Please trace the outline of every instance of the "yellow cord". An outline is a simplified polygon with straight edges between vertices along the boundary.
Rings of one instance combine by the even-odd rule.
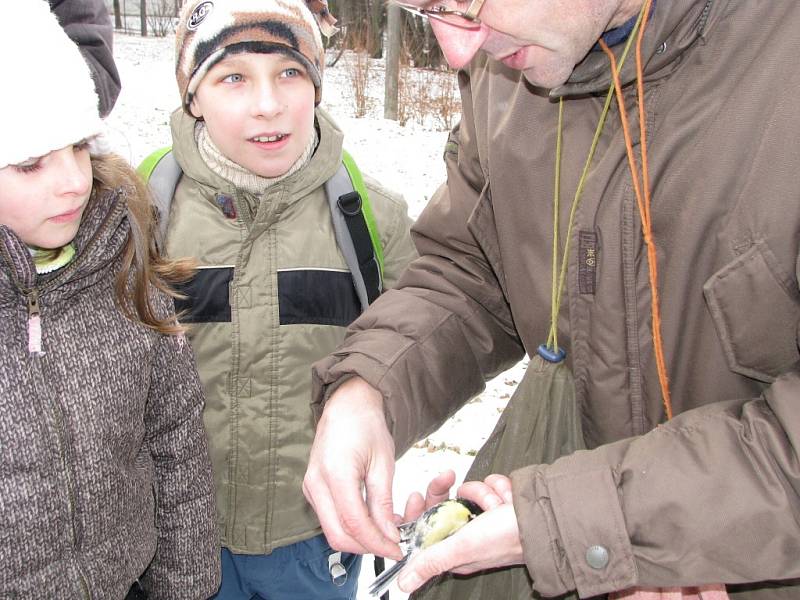
[[[570,245],[575,217],[594,154],[598,144],[615,91],[613,80],[607,92],[606,98],[578,184],[571,206],[560,270],[558,266],[558,242],[559,206],[562,138],[563,128],[563,111],[564,101],[562,96],[559,100],[559,112],[556,148],[554,198],[554,228],[551,307],[551,321],[547,344],[548,349],[558,352],[559,348],[557,341],[557,321],[563,296],[564,285],[566,277]],[[633,42],[644,19],[645,8],[644,6],[627,41],[622,53],[619,64],[619,69],[623,66]],[[557,284],[556,279],[557,271],[559,275]]]

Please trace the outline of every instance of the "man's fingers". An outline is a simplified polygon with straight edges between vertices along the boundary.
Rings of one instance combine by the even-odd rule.
[[[451,488],[455,482],[455,473],[450,469],[439,474],[430,481],[427,487],[424,499],[419,492],[413,492],[407,500],[403,518],[405,523],[415,520],[427,509],[449,498]]]
[[[491,474],[484,479],[485,483],[491,487],[504,501],[506,503],[513,503],[512,485],[511,480],[508,476],[499,474]]]
[[[375,487],[367,490],[367,502],[365,502],[361,489],[361,477],[348,475],[341,479],[330,480],[330,500],[338,514],[338,527],[332,526],[334,538],[327,539],[334,548],[347,550],[353,543],[359,546],[358,554],[370,553],[382,556],[401,557],[399,546],[388,538],[371,515],[372,507],[367,508],[370,500],[375,501],[374,497],[370,499],[370,494],[378,494]],[[391,497],[388,506],[390,521],[391,519]],[[383,485],[391,485],[391,472],[387,483]]]
[[[468,560],[468,555],[461,555],[465,548],[471,545],[468,538],[460,540],[460,544],[450,537],[420,552],[417,556],[413,557],[400,574],[398,578],[398,586],[403,592],[411,593],[430,579],[453,569]]]
[[[399,559],[402,555],[398,545],[385,535],[375,524],[360,491],[360,486],[355,480],[346,485],[343,481],[338,481],[335,488],[313,483],[312,479],[308,474],[303,484],[303,491],[316,513],[329,544],[336,550],[359,554],[374,554]],[[396,528],[392,525],[396,537]],[[332,499],[335,493],[337,500]]]
[[[505,503],[504,499],[496,493],[493,488],[481,481],[470,481],[461,485],[458,490],[458,495],[476,503],[484,510],[490,510],[499,506]]]
[[[425,499],[425,507],[429,508],[449,498],[450,494],[450,490],[454,484],[456,479],[455,472],[451,470],[446,470],[438,475],[430,481],[427,487]]]
[[[302,486],[304,494],[316,513],[329,544],[337,550],[351,553],[362,554],[367,552],[366,548],[344,531],[334,502],[325,485],[318,485],[314,483],[312,474],[307,474]],[[359,501],[363,502],[359,495]],[[366,513],[366,506],[363,511]]]
[[[517,564],[521,564],[524,560],[518,525],[512,504],[503,504],[494,510],[486,511],[457,531],[453,535],[422,550],[411,559],[399,576],[398,585],[404,592],[410,592],[421,586],[425,581],[446,571],[465,573]]]
[[[404,510],[402,522],[410,522],[415,520],[424,512],[426,507],[425,502],[425,498],[418,492],[413,492],[406,501],[405,510]]]
[[[377,460],[375,463],[371,464],[365,481],[366,499],[369,512],[369,522],[380,535],[376,536],[370,535],[370,539],[374,541],[374,547],[370,545],[370,552],[382,556],[390,557],[396,560],[403,556],[397,544],[399,536],[394,520],[392,493],[392,483],[394,471],[394,463]]]

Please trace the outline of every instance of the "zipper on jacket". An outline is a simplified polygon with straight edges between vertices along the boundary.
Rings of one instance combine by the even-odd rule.
[[[46,401],[50,398],[46,391],[47,387],[42,366],[40,306],[39,300],[41,292],[38,288],[34,287],[23,291],[27,301],[29,348],[35,368],[34,384],[39,394],[48,405],[52,403],[55,422],[55,430],[60,458],[61,458],[67,483],[67,495],[72,547],[76,551],[75,566],[82,592],[82,597],[91,600],[91,595],[86,578],[80,566],[77,552],[80,542],[79,530],[75,513],[76,503],[73,479],[70,471],[66,453],[66,445],[64,437],[64,419],[63,412],[57,401],[53,402]],[[4,248],[2,252],[14,273],[13,264]],[[38,344],[38,350],[32,347]]]
[[[47,393],[46,379],[41,359],[43,355],[42,348],[40,306],[39,302],[40,290],[34,287],[26,291],[28,314],[28,336],[29,351],[38,367],[36,371],[36,383],[39,393],[51,408],[53,414],[58,450],[66,480],[68,508],[72,536],[70,541],[76,553],[75,563],[81,587],[86,598],[91,598],[88,588],[88,584],[81,569],[77,555],[81,541],[81,537],[76,515],[76,507],[77,503],[74,479],[70,467],[67,450],[67,442],[65,436],[65,414],[58,400]]]
[[[74,562],[82,592],[81,597],[91,600],[91,596],[86,578],[81,568],[77,554],[80,543],[80,535],[76,517],[76,506],[77,502],[75,496],[74,483],[67,457],[66,444],[64,433],[64,415],[57,401],[45,403],[52,406],[51,410],[55,423],[55,431],[59,457],[62,463],[67,485],[67,499],[71,536],[70,542],[76,554]],[[33,355],[33,361],[36,365],[35,384],[39,394],[46,400],[51,397],[45,393],[47,388],[41,361],[43,355]],[[39,294],[34,294],[37,298]]]
[[[78,553],[81,542],[81,537],[76,514],[77,503],[74,478],[69,464],[65,434],[65,414],[59,402],[47,394],[41,357],[44,353],[41,342],[41,319],[40,298],[44,292],[57,287],[71,276],[82,264],[80,257],[62,269],[58,275],[41,287],[24,288],[19,280],[11,257],[5,248],[0,244],[0,251],[9,265],[13,280],[17,287],[26,298],[28,318],[29,350],[38,366],[36,381],[39,392],[48,405],[52,405],[59,453],[67,482],[67,495],[71,534],[71,541],[75,555],[74,563],[82,592],[81,596],[87,600],[91,600],[92,596],[87,579],[81,567]],[[84,254],[88,252],[97,244],[98,239],[118,213],[125,210],[125,205],[120,202],[114,208],[103,220],[84,250]]]
[[[4,247],[0,246],[3,254],[9,265],[15,285],[26,296],[28,309],[29,352],[39,354],[44,352],[41,341],[41,335],[42,327],[39,300],[41,295],[50,290],[57,287],[71,276],[82,264],[80,256],[61,269],[55,277],[41,286],[28,288],[21,285],[17,277],[13,262]],[[81,254],[87,253],[97,245],[97,240],[108,226],[109,222],[125,209],[125,205],[120,202],[105,217],[92,238]]]
[[[39,293],[37,289],[33,287],[27,294],[28,324],[27,322],[28,344],[28,350],[30,355],[38,355],[42,354],[42,339],[41,322],[39,306]]]

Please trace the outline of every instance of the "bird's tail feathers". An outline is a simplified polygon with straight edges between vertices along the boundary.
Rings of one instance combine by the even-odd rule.
[[[378,576],[369,587],[369,592],[371,596],[378,597],[382,595],[396,577],[400,571],[407,562],[410,554],[406,554],[403,558]]]

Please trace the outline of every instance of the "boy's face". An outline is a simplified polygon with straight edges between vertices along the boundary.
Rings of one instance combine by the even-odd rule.
[[[87,144],[83,142],[51,152],[44,156],[0,169],[0,223],[9,227],[28,245],[48,249],[60,248],[73,240],[77,232],[92,189],[92,168]]]
[[[204,119],[211,139],[220,151],[229,159],[259,176],[273,178],[285,174],[303,153],[311,139],[314,123],[315,87],[305,68],[299,60],[283,54],[242,53],[229,56],[209,70],[198,87],[190,108],[195,117]]]

